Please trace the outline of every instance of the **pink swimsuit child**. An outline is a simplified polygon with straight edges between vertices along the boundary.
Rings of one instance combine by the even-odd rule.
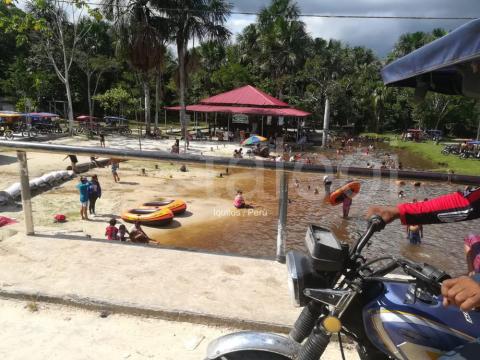
[[[234,203],[233,203],[236,208],[243,208],[245,206],[245,202],[242,195],[239,194],[235,196]]]

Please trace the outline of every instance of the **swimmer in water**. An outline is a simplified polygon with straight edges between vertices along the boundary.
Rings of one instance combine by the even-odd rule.
[[[421,244],[421,240],[423,237],[423,229],[422,225],[411,225],[407,226],[407,237],[412,245],[417,245]]]
[[[325,175],[323,178],[323,182],[326,196],[327,195],[329,195],[331,191],[331,188],[332,182],[328,175]]]
[[[405,196],[403,189],[402,191],[401,189],[398,193],[398,198],[404,198]]]

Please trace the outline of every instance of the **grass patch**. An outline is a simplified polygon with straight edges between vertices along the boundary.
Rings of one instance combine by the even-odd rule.
[[[417,156],[425,158],[438,166],[437,168],[429,169],[424,169],[442,172],[447,172],[452,169],[456,174],[473,175],[480,175],[480,161],[475,159],[461,159],[456,155],[445,155],[441,153],[443,146],[441,145],[437,145],[432,141],[417,143],[418,142],[396,140],[391,138],[390,142],[390,146],[406,150]]]

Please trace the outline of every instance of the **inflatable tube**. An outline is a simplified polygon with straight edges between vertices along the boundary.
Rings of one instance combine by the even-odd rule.
[[[122,220],[130,223],[134,223],[138,220],[142,225],[151,226],[161,226],[169,224],[172,220],[174,216],[173,212],[165,207],[160,209],[156,208],[150,208],[148,209],[131,209],[125,212],[121,216]]]
[[[18,182],[11,185],[6,189],[4,191],[10,195],[13,199],[19,198],[21,194],[21,190],[20,183]]]
[[[170,210],[175,214],[173,215],[178,215],[183,213],[187,210],[187,205],[185,201],[178,199],[174,200],[170,200],[160,201],[149,202],[142,204],[142,208],[156,208],[161,209],[166,208]]]
[[[8,192],[4,191],[0,191],[0,205],[4,205],[11,204],[14,200]]]
[[[337,189],[333,192],[330,194],[329,201],[331,205],[337,205],[342,203],[346,195],[347,196],[351,198],[352,198],[358,194],[361,186],[359,181],[352,181]]]

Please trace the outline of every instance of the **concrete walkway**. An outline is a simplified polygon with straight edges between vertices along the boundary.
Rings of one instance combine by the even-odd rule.
[[[157,319],[119,314],[112,314],[102,318],[100,313],[70,307],[35,302],[4,300],[0,299],[0,317],[2,326],[0,328],[0,358],[11,360],[62,360],[121,359],[136,360],[152,359],[161,360],[199,360],[205,358],[208,343],[219,336],[236,331],[238,329],[203,325],[198,325],[182,322],[174,322]],[[341,358],[337,342],[333,342],[328,347],[321,360],[335,360]],[[359,359],[351,344],[346,344],[346,359],[353,360]]]
[[[19,233],[0,242],[0,295],[14,297],[67,304],[98,309],[103,308],[118,312],[154,315],[159,317],[201,323],[220,324],[242,328],[286,331],[298,317],[299,309],[292,306],[287,288],[286,266],[274,261],[164,249],[152,246],[88,239],[80,231],[77,235],[46,232],[28,237]]]

